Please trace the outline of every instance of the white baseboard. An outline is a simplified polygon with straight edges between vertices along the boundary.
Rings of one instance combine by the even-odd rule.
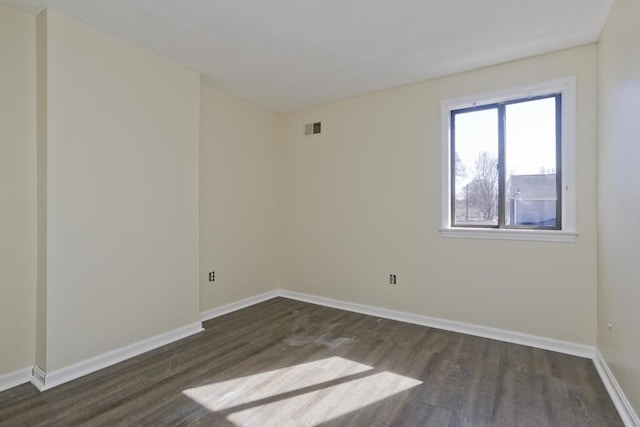
[[[45,388],[45,380],[46,372],[36,365],[34,365],[32,369],[32,375],[30,381],[39,391],[43,391]]]
[[[40,391],[47,390],[80,377],[91,373],[162,346],[171,343],[204,330],[200,322],[191,324],[121,348],[87,359],[66,367],[50,372],[45,372],[38,367],[34,365],[31,381]]]
[[[627,427],[640,427],[640,419],[629,402],[610,369],[606,361],[600,351],[596,350],[595,356],[593,360],[596,368],[616,407],[622,419]]]
[[[283,297],[326,306],[374,316],[389,319],[461,333],[534,347],[566,354],[592,359],[595,354],[595,348],[590,346],[538,336],[466,323],[432,317],[354,303],[285,290],[279,290],[278,294]]]
[[[280,295],[280,291],[274,290],[238,301],[220,307],[205,311],[200,314],[200,320],[202,322],[227,314],[256,304],[276,297]]]
[[[32,370],[30,367],[16,371],[6,374],[0,376],[0,392],[4,391],[19,385],[27,383],[31,380]]]

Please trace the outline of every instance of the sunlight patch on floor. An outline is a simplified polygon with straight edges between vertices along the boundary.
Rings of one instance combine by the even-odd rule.
[[[296,425],[314,425],[346,414],[421,384],[421,381],[386,371],[377,371],[372,367],[339,357],[329,358],[233,379],[185,390],[184,394],[213,412],[223,412],[232,423],[242,427],[275,425],[282,426],[291,420]]]
[[[309,387],[373,369],[369,366],[338,357],[332,357],[324,359],[233,379],[186,390],[183,393],[214,412],[265,399],[298,389]]]

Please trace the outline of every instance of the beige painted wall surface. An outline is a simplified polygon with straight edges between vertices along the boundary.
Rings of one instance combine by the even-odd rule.
[[[284,136],[282,234],[282,284],[288,289],[344,300],[585,344],[595,345],[596,276],[596,45],[581,47],[297,111],[285,116]],[[580,234],[576,243],[559,243],[454,239],[440,237],[440,104],[441,100],[566,77],[577,76],[577,229]],[[323,136],[303,137],[304,123],[322,120]],[[391,272],[397,274],[397,286],[388,285]]]
[[[279,132],[280,116],[262,108],[238,99],[203,84],[201,88],[200,149],[200,309],[204,311],[277,288],[278,252],[278,224],[280,163]],[[207,278],[210,271],[215,271],[215,281],[211,284]]]
[[[34,361],[35,327],[36,258],[36,145],[35,40],[35,21],[33,17],[4,6],[0,5],[0,377],[8,373],[31,366]]]
[[[47,52],[47,370],[52,371],[82,360],[198,321],[198,189],[199,75],[153,54],[100,33],[76,21],[48,11]]]
[[[638,114],[640,107],[640,28],[637,23],[640,16],[640,0],[627,1],[617,1],[613,6],[599,42],[599,187],[598,191],[599,241],[598,346],[636,412],[640,414],[640,176],[640,125]],[[606,324],[610,318],[614,323],[610,332]]]

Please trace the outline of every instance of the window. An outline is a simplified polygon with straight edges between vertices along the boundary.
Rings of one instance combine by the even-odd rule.
[[[573,136],[575,79],[565,79],[548,83],[491,94],[443,101],[443,213],[442,234],[446,237],[472,237],[564,241],[575,241],[574,222],[574,188],[573,167],[574,147]]]

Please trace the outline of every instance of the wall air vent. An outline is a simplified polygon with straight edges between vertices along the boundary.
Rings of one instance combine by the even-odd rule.
[[[310,123],[305,125],[304,136],[309,136],[321,134],[321,122],[316,122],[314,123]]]

